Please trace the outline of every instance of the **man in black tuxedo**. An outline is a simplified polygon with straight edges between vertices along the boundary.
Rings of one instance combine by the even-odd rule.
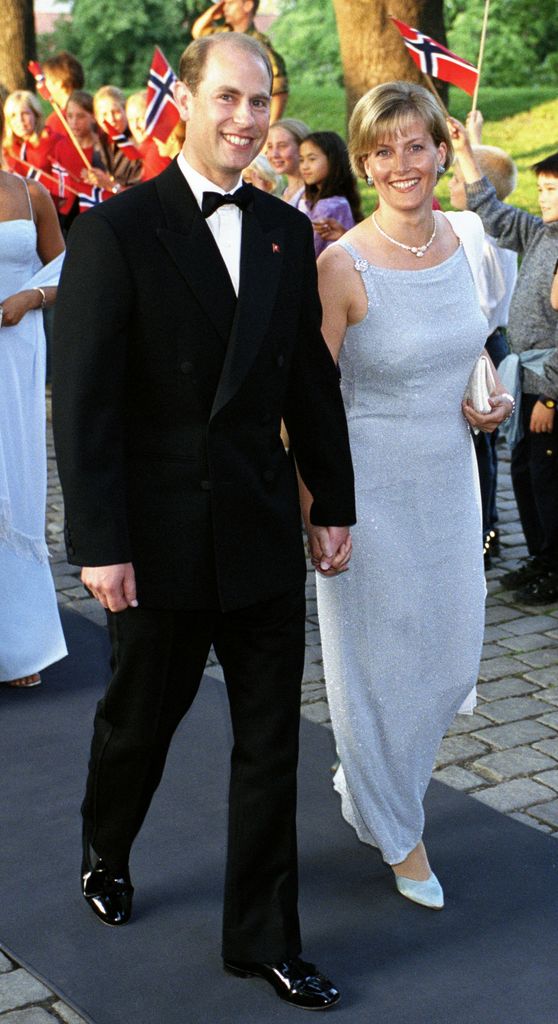
[[[66,510],[66,541],[70,562],[83,566],[82,581],[107,609],[114,675],[97,709],[84,811],[83,896],[103,922],[117,926],[129,920],[133,891],[128,870],[129,851],[160,780],[172,734],[194,700],[212,642],[224,669],[233,728],[228,855],[225,894],[223,954],[226,969],[240,976],[262,976],[289,1002],[306,1008],[325,1009],[340,997],[333,985],[299,955],[295,812],[300,690],[304,653],[304,560],[294,463],[280,442],[280,421],[284,417],[302,478],[313,496],[314,554],[327,574],[345,570],[351,552],[348,525],[355,520],[352,468],[336,369],[321,337],[311,223],[285,203],[240,183],[240,174],[264,145],[269,115],[271,73],[266,51],[248,37],[234,33],[195,41],[183,54],[175,97],[187,130],[183,152],[164,173],[78,218],[72,230],[58,297],[55,330],[54,428]]]

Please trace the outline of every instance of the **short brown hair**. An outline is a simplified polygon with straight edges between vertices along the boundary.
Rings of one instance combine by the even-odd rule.
[[[517,180],[517,168],[512,158],[503,150],[498,147],[484,145],[472,146],[474,155],[481,171],[495,187],[497,198],[503,200],[514,190]]]
[[[219,33],[209,36],[204,36],[190,43],[181,56],[179,66],[179,79],[186,84],[192,93],[196,93],[203,78],[206,64],[210,50],[217,46],[233,46],[237,49],[258,59],[263,63],[270,77],[270,89],[273,79],[273,71],[267,50],[256,40],[243,33]]]
[[[94,103],[92,94],[83,90],[74,90],[68,98],[68,103],[73,102],[93,116],[94,116]]]
[[[355,106],[349,124],[349,154],[355,175],[365,178],[364,161],[374,147],[380,136],[390,136],[414,117],[423,121],[436,146],[444,143],[447,149],[444,166],[447,171],[453,160],[453,148],[442,109],[429,91],[417,84],[403,81],[394,81],[376,86],[364,95]]]
[[[67,51],[62,51],[56,55],[43,61],[42,66],[44,72],[56,78],[67,92],[83,89],[85,81],[83,66],[75,56]]]

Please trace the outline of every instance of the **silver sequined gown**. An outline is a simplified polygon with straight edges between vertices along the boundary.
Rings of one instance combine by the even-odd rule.
[[[366,319],[348,329],[339,361],[356,478],[358,524],[353,529],[353,554],[349,572],[334,578],[317,577],[318,605],[328,699],[341,766],[335,777],[344,816],[363,841],[378,847],[387,863],[401,862],[420,840],[425,823],[422,802],[442,736],[477,679],[483,633],[485,590],[477,472],[470,432],[460,407],[469,375],[486,339],[486,321],[480,310],[470,269],[462,246],[440,266],[414,271],[395,271],[368,265],[348,243],[340,242],[353,258],[369,298]]]

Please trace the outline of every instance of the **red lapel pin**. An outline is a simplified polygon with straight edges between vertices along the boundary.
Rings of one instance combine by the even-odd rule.
[[[272,252],[275,253],[280,253],[281,251],[279,244],[272,242]]]

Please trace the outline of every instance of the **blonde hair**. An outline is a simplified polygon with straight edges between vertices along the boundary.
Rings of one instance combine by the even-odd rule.
[[[126,100],[124,93],[117,87],[109,85],[100,87],[95,93],[93,100],[95,113],[97,110],[98,102],[103,99],[108,98],[115,101],[125,112]]]
[[[242,173],[243,179],[247,181],[251,180],[250,172],[252,171],[272,187],[268,190],[272,193],[276,193],[281,183],[281,176],[277,174],[267,159],[263,154],[259,154]]]
[[[498,147],[485,145],[472,146],[477,163],[482,172],[494,186],[499,200],[503,200],[514,190],[517,180],[517,168],[512,158],[503,150]]]
[[[422,120],[435,145],[445,144],[447,150],[444,162],[444,170],[448,169],[453,160],[453,148],[443,112],[431,93],[418,84],[402,81],[395,81],[376,86],[364,95],[355,106],[349,124],[349,136],[348,145],[351,164],[356,175],[365,178],[364,162],[380,138],[393,136],[415,118]]]
[[[306,123],[301,120],[294,118],[283,118],[274,122],[270,126],[269,131],[278,128],[284,129],[290,134],[298,145],[302,143],[310,133],[311,130]]]
[[[31,137],[38,139],[42,130],[44,122],[43,110],[39,100],[33,92],[26,90],[16,90],[8,95],[4,104],[5,126],[5,138],[4,143],[7,149],[12,145],[17,138],[10,125],[10,118],[14,111],[15,105],[24,105],[28,107],[35,116],[35,123],[33,133]]]

